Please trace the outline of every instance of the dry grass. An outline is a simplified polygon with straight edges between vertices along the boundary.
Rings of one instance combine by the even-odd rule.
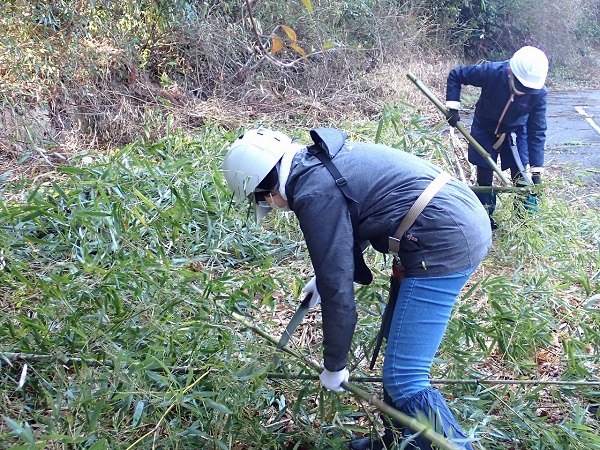
[[[258,122],[309,128],[349,121],[376,120],[384,105],[406,102],[421,108],[436,119],[440,115],[405,76],[411,71],[440,98],[444,97],[446,75],[451,68],[465,62],[445,41],[448,31],[435,24],[427,11],[399,6],[394,12],[384,5],[365,12],[361,3],[344,3],[342,11],[333,4],[318,5],[318,15],[309,15],[299,1],[282,4],[253,4],[257,35],[244,8],[227,12],[209,11],[193,19],[173,16],[173,22],[137,23],[135,40],[124,30],[120,15],[105,23],[88,11],[67,23],[74,29],[51,28],[31,20],[36,11],[32,5],[11,5],[0,21],[8,31],[0,42],[6,56],[0,62],[0,94],[4,101],[0,116],[0,162],[14,171],[37,172],[54,164],[69,163],[88,152],[110,152],[136,140],[156,140],[164,135],[167,122],[191,134],[206,124],[219,124],[231,130]],[[600,59],[595,49],[569,48],[569,65],[558,67],[550,82],[567,86],[596,86],[600,77]],[[555,5],[541,11],[532,9],[531,21],[540,24],[537,40],[561,56],[564,39],[572,45],[572,36],[541,32],[556,29]],[[309,53],[305,60],[287,47],[275,55],[269,54],[270,33],[280,25],[283,16],[297,29],[299,45]],[[593,0],[570,0],[573,6],[566,24],[572,29],[583,16],[576,6],[593,6]],[[135,10],[124,9],[133,22],[145,20]],[[95,21],[95,32],[85,31],[86,20]],[[118,12],[110,7],[106,11],[107,17]]]
[[[129,85],[108,80],[92,90],[76,86],[48,100],[48,108],[42,109],[35,105],[21,104],[3,110],[1,143],[5,149],[0,155],[0,161],[4,166],[32,173],[51,168],[51,164],[62,164],[87,153],[109,152],[136,140],[156,140],[164,135],[168,117],[171,126],[192,133],[206,124],[218,124],[231,129],[242,127],[250,123],[293,124],[304,127],[314,127],[346,121],[375,120],[385,104],[407,102],[433,111],[432,107],[405,75],[412,71],[435,92],[442,97],[447,72],[458,60],[437,58],[428,63],[414,57],[399,61],[383,63],[367,73],[331,80],[332,86],[321,85],[319,96],[314,91],[304,92],[290,85],[278,90],[279,80],[274,74],[272,80],[262,79],[258,85],[247,86],[243,94],[199,99],[176,83],[163,87],[141,77]],[[330,69],[325,60],[313,67],[306,67],[306,75],[316,80],[325,78]],[[25,109],[25,114],[19,115],[15,111]],[[43,148],[46,160],[40,152]]]

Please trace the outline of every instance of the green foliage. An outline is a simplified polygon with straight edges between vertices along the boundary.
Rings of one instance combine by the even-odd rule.
[[[460,0],[422,0],[411,2],[414,8],[422,8],[439,27],[438,33],[447,44],[461,48],[466,55],[475,59],[484,58],[493,60],[507,58],[517,49],[523,45],[532,44],[539,46],[552,56],[555,63],[564,63],[573,59],[572,51],[586,53],[598,39],[597,29],[599,4],[594,0],[571,0],[560,3],[549,1],[536,2],[496,0],[486,0],[467,2]]]
[[[269,299],[280,284],[267,272],[274,240],[283,241],[269,232],[258,236],[247,225],[247,208],[236,211],[217,168],[224,143],[234,139],[231,134],[212,129],[210,139],[190,139],[174,133],[155,143],[134,143],[89,166],[61,166],[48,183],[32,185],[28,179],[5,187],[0,208],[0,238],[5,267],[0,273],[0,315],[7,326],[0,331],[1,351],[22,352],[32,355],[53,355],[47,364],[25,364],[0,357],[2,368],[3,406],[4,426],[0,442],[27,443],[38,449],[57,441],[89,448],[128,446],[156,425],[160,437],[147,437],[168,448],[230,447],[232,440],[260,442],[267,434],[251,412],[247,429],[234,428],[232,417],[244,418],[248,411],[239,405],[251,405],[259,410],[269,407],[270,397],[254,392],[261,387],[267,354],[252,360],[246,334],[232,325],[215,305],[219,301],[238,311],[261,308],[256,299]],[[247,272],[264,271],[264,275],[248,279]],[[190,289],[191,283],[203,293],[200,297]],[[23,372],[24,387],[17,387]],[[250,389],[237,390],[240,382]],[[278,255],[292,252],[292,245]]]
[[[273,357],[269,345],[230,319],[229,311],[250,315],[268,331],[280,335],[283,318],[293,307],[311,268],[294,216],[272,214],[260,228],[253,223],[249,208],[234,203],[218,169],[226,147],[238,133],[208,126],[191,139],[167,125],[165,138],[155,141],[138,141],[106,155],[60,167],[40,180],[23,179],[4,184],[0,203],[0,320],[6,325],[0,328],[1,406],[0,446],[43,449],[56,444],[84,448],[230,448],[339,447],[356,431],[365,431],[377,418],[368,407],[347,396],[324,393],[314,381],[266,379]],[[527,216],[517,195],[501,194],[493,251],[460,299],[433,369],[434,378],[576,379],[597,377],[600,320],[596,311],[585,306],[598,290],[598,216],[578,203],[562,201],[561,184],[548,184],[536,216]],[[597,391],[589,387],[452,384],[441,386],[461,421],[488,448],[599,448],[597,425],[587,406],[599,403]],[[376,139],[427,158],[457,174],[457,157],[448,147],[440,128],[427,128],[427,119],[409,104],[386,108],[378,124],[358,124],[348,131],[359,140]],[[351,361],[354,376],[373,374],[366,368],[385,303],[388,263],[380,254],[367,254],[376,277],[374,284],[356,289],[359,317]],[[321,357],[318,314],[314,312],[298,350],[318,361]],[[311,373],[300,361],[285,356],[282,369],[292,376]],[[363,386],[378,395],[377,385]]]
[[[136,82],[140,69],[152,69],[151,77],[159,77],[164,72],[182,74],[185,70],[181,57],[170,42],[169,36],[176,36],[182,28],[213,14],[231,12],[230,6],[224,1],[219,8],[210,9],[208,4],[199,5],[189,0],[163,1],[136,0],[132,2],[61,0],[54,2],[39,1],[3,3],[0,7],[0,23],[5,31],[0,38],[0,50],[3,55],[1,68],[4,82],[0,87],[4,95],[20,95],[41,97],[56,95],[58,88],[78,83],[88,84],[91,91],[95,84],[104,81]]]
[[[164,138],[140,140],[96,158],[92,165],[82,159],[35,179],[24,177],[10,184],[0,177],[0,330],[0,448],[260,448],[341,447],[353,432],[364,431],[378,419],[367,406],[348,396],[326,393],[313,381],[268,379],[273,353],[270,345],[230,319],[231,311],[251,316],[266,329],[278,335],[311,269],[295,218],[273,214],[258,228],[248,207],[234,203],[219,170],[225,147],[238,133],[214,127],[199,128],[194,139],[172,129],[168,119]],[[497,213],[500,229],[495,232],[494,249],[460,299],[433,370],[434,378],[580,379],[598,377],[599,311],[585,306],[599,293],[598,215],[581,200],[565,202],[562,184],[548,184],[537,215],[528,217],[517,196],[502,193]],[[31,80],[48,89],[65,74],[84,81],[99,66],[98,77],[109,77],[126,70],[129,55],[141,65],[153,65],[167,88],[188,77],[175,46],[157,57],[155,52],[174,23],[185,24],[190,17],[203,18],[202,27],[226,14],[233,30],[241,27],[235,2],[208,2],[194,10],[189,2],[40,3],[28,10],[20,3],[5,3],[0,20],[23,38],[23,44],[11,50],[7,81],[23,88],[17,93],[34,96]],[[459,418],[488,449],[600,448],[592,405],[598,405],[598,392],[591,387],[448,384],[442,386]],[[347,130],[356,138],[386,143],[429,159],[460,176],[460,154],[450,148],[441,129],[410,104],[386,107],[378,124],[355,124]],[[359,317],[351,361],[354,375],[373,375],[366,367],[385,303],[388,262],[381,255],[367,254],[377,279],[372,286],[356,289]],[[377,2],[350,2],[343,7],[316,5],[318,19],[331,24],[352,22],[336,36],[367,46],[375,42],[369,11]],[[61,70],[56,49],[62,39],[47,37],[67,31],[73,36],[89,35],[98,42],[120,42],[118,52],[89,66],[68,65]],[[302,4],[274,2],[257,14],[266,31],[283,18],[302,36],[307,29],[323,40],[323,30]],[[320,360],[318,312],[312,312],[297,350]],[[286,356],[283,367],[292,377],[310,372],[300,361]],[[70,41],[69,51],[90,51],[79,37]],[[35,57],[36,44],[47,39],[42,59]],[[11,43],[8,34],[0,39],[7,49]],[[39,23],[22,12],[36,12]],[[377,384],[364,387],[380,395]],[[99,27],[110,19],[115,29]],[[298,14],[297,21],[288,22],[291,12]],[[80,4],[80,15],[69,12]],[[93,21],[85,12],[99,15]]]
[[[438,161],[446,151],[441,139],[440,127],[431,128],[428,118],[420,114],[416,106],[403,103],[398,106],[387,106],[383,109],[375,137],[375,142],[379,143],[384,142],[389,145],[407,152]]]

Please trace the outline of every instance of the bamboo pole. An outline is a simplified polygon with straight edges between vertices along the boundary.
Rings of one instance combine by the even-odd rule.
[[[477,193],[495,192],[498,193],[522,193],[524,189],[530,190],[534,186],[524,187],[518,187],[514,186],[510,187],[498,186],[485,186],[473,185],[468,187],[473,191]]]
[[[388,405],[376,396],[368,393],[349,382],[342,382],[341,386],[347,391],[370,404],[399,423],[424,437],[441,450],[459,450],[459,448],[443,436],[435,432],[430,425],[422,422],[403,413]],[[231,316],[239,323],[247,327],[260,336],[275,345],[279,344],[277,339],[271,336],[249,321],[246,317],[234,312],[230,312]],[[286,346],[281,350],[298,358],[313,370],[320,373],[323,369],[320,364],[306,358],[290,349]]]
[[[471,135],[460,123],[456,123],[456,127],[488,164],[499,176],[504,186],[511,186],[511,183],[493,160],[489,154]],[[446,117],[448,117],[448,112],[446,108],[426,86],[413,74],[409,72],[407,76],[434,104],[444,115]]]
[[[538,379],[518,380],[509,380],[482,378],[464,379],[454,379],[438,378],[440,379],[430,379],[431,384],[444,385],[460,384],[489,385],[545,385],[587,387],[600,386],[600,379],[580,380],[542,380]],[[85,359],[78,357],[68,357],[64,355],[40,354],[32,354],[17,352],[0,352],[0,360],[12,362],[19,362],[34,363],[38,362],[49,363],[58,363],[66,365],[85,364],[90,367],[114,367],[114,362],[110,360]],[[271,379],[310,380],[319,380],[318,375],[299,374],[267,373],[267,377]],[[156,366],[153,370],[177,373],[188,373],[198,368],[194,366]],[[360,383],[382,383],[381,377],[368,377],[351,377],[349,382]],[[287,348],[286,352],[300,358],[304,357]]]
[[[430,379],[430,384],[443,385],[464,385],[468,384],[479,385],[520,385],[543,386],[547,385],[562,386],[589,387],[595,387],[600,386],[600,380],[574,380],[570,381],[562,380],[541,380],[537,379],[519,380],[485,379],[487,378],[463,379],[449,379],[441,378],[439,379]],[[299,374],[295,375],[280,373],[267,373],[267,377],[271,379],[306,380],[319,380],[318,376],[305,374]],[[382,377],[350,377],[350,382],[359,383],[382,383]]]

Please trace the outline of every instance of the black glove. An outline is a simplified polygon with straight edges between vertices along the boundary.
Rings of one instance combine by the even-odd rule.
[[[456,109],[449,109],[448,112],[447,119],[450,126],[456,127],[457,123],[460,119],[459,115],[459,111]]]

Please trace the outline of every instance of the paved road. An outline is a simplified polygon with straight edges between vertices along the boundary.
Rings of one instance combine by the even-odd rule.
[[[548,106],[547,117],[548,123],[546,161],[546,165],[563,164],[572,165],[578,168],[600,169],[600,89],[591,91],[569,92],[550,92],[548,98]]]
[[[578,182],[578,194],[585,197],[589,206],[600,207],[600,90],[549,93],[547,116],[548,125],[546,147],[546,169],[549,178],[555,176]]]

